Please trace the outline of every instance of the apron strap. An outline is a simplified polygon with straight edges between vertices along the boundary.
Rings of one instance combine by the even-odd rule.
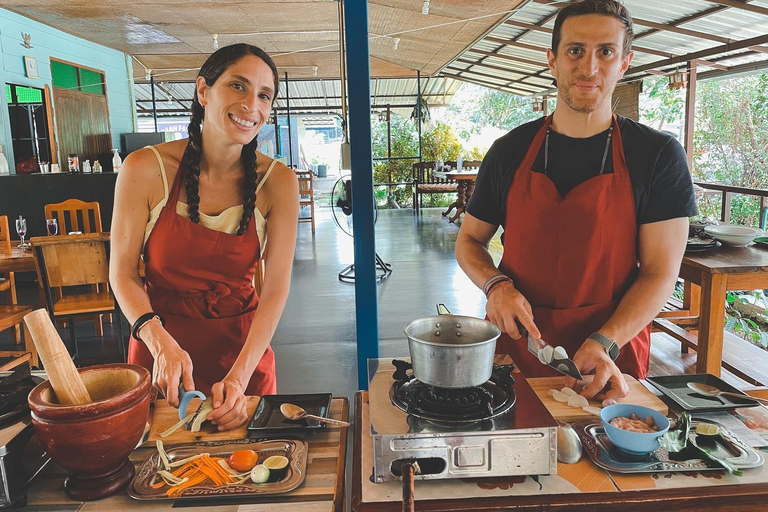
[[[273,159],[266,172],[263,178],[257,186],[256,191],[256,193],[258,193],[260,189],[266,181],[270,175],[277,161],[276,159]]]
[[[160,169],[163,182],[164,190],[164,200],[167,202],[169,195],[169,189],[167,179],[166,172],[162,158],[159,152],[155,147],[150,145],[145,147],[152,150],[157,158]]]

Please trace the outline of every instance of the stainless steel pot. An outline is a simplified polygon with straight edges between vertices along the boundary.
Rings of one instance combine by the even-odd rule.
[[[492,323],[478,318],[446,314],[416,319],[405,327],[405,333],[409,342],[409,349],[414,376],[426,384],[444,388],[462,388],[479,386],[491,378],[496,341],[501,331]],[[441,303],[438,307],[439,312],[448,312]]]

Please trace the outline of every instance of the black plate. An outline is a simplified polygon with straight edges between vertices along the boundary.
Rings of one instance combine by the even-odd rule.
[[[316,394],[297,394],[293,395],[283,394],[262,396],[252,419],[247,426],[247,430],[283,432],[300,432],[309,430],[325,428],[325,424],[312,419],[292,420],[286,419],[280,411],[280,406],[284,403],[291,403],[304,409],[308,414],[323,417],[329,416],[332,397],[332,393],[320,393]]]
[[[718,377],[710,374],[693,374],[689,375],[648,377],[646,380],[679,405],[685,410],[691,412],[702,412],[728,410],[743,407],[752,407],[760,404],[752,400],[728,396],[710,397],[701,394],[687,387],[687,383],[691,382],[707,384],[721,390],[741,394],[747,397],[743,392],[727,383]]]

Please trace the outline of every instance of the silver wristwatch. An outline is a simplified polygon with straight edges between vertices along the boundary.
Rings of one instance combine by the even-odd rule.
[[[588,339],[602,346],[611,359],[615,361],[620,354],[620,350],[616,342],[610,338],[598,332],[594,332],[588,338]]]

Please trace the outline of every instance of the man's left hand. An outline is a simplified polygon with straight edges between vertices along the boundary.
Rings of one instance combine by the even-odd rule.
[[[598,396],[598,398],[611,398],[617,400],[628,395],[628,386],[620,370],[601,345],[587,339],[573,357],[574,362],[582,374],[595,373],[593,381],[580,393],[588,399]],[[571,377],[566,377],[566,386],[573,388],[577,381]]]
[[[248,420],[247,409],[247,400],[244,394],[244,389],[238,382],[226,379],[217,383],[212,386],[212,393],[214,410],[208,415],[208,419],[216,426],[218,431],[232,430],[245,424]]]

